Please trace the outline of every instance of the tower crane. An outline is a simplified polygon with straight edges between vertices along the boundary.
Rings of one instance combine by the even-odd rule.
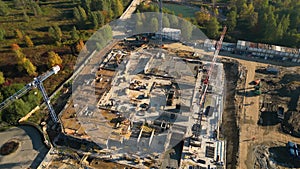
[[[59,65],[52,67],[50,70],[43,74],[33,79],[33,81],[24,86],[24,87],[11,96],[9,97],[0,104],[0,111],[2,110],[17,99],[18,99],[28,92],[32,89],[34,88],[38,88],[41,92],[44,100],[50,112],[51,119],[52,119],[54,123],[58,123],[59,121],[57,116],[51,104],[50,105],[50,100],[47,94],[42,82],[52,75],[57,73],[60,69]]]
[[[200,109],[202,108],[203,104],[206,94],[209,84],[210,77],[212,73],[214,66],[220,50],[222,46],[223,40],[227,30],[227,27],[225,26],[221,34],[219,41],[217,41],[216,46],[216,50],[214,52],[213,58],[209,69],[207,75],[206,79],[203,82],[203,84],[201,97],[199,105],[200,105]],[[197,123],[200,125],[197,125],[196,132],[196,136],[197,138],[200,134],[200,130],[202,115],[202,113],[200,113],[199,117],[198,115]]]

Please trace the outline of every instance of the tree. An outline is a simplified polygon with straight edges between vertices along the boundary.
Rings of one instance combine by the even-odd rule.
[[[79,40],[79,36],[77,31],[76,26],[73,26],[73,28],[70,34],[71,34],[71,39],[74,43],[75,42]]]
[[[87,16],[86,12],[83,8],[79,6],[78,8],[81,19],[82,22],[85,22],[87,20]]]
[[[34,15],[37,16],[42,15],[42,11],[40,7],[37,2],[32,1],[30,7],[31,5],[33,12],[34,10]]]
[[[227,14],[226,26],[227,24],[228,30],[229,31],[233,31],[235,29],[237,22],[237,12],[233,10],[231,11]]]
[[[0,41],[4,40],[5,38],[6,31],[2,28],[0,28]]]
[[[169,15],[170,26],[174,28],[177,28],[179,23],[177,16],[173,15]]]
[[[34,45],[30,37],[26,35],[24,39],[25,39],[26,45],[29,47],[33,47]]]
[[[273,41],[275,34],[274,35],[274,30],[276,30],[277,26],[276,19],[272,8],[270,6],[268,10],[264,15],[263,20],[264,27],[263,32],[264,41],[265,40],[270,42]]]
[[[35,76],[37,74],[36,71],[36,67],[32,64],[30,60],[26,58],[26,57],[21,50],[21,48],[16,44],[12,44],[12,50],[16,53],[18,66],[18,70],[21,71],[24,69],[25,69],[27,73],[31,76]]]
[[[157,32],[159,28],[159,23],[157,18],[152,18],[151,21],[151,27],[152,27],[151,31],[153,32]]]
[[[181,19],[180,27],[181,31],[181,35],[183,40],[190,40],[191,36],[192,38],[193,25],[188,21]]]
[[[15,52],[19,50],[20,50],[20,49],[19,45],[14,43],[14,44],[11,45],[11,49]]]
[[[83,9],[85,8],[83,8],[79,6],[80,7],[75,7],[73,10],[73,14],[76,21],[77,21],[77,25],[82,27],[85,23],[87,19],[87,15],[85,10]]]
[[[84,44],[85,43],[81,40],[80,39],[76,46],[76,52],[78,52],[78,53],[82,51],[84,51],[85,53],[86,49]]]
[[[3,102],[4,98],[2,93],[0,91],[0,102]]]
[[[211,16],[209,12],[206,8],[201,7],[201,10],[200,11],[195,13],[195,17],[198,23],[198,24],[202,25],[208,22],[209,21]]]
[[[81,0],[81,5],[84,9],[86,12],[90,12],[91,10],[90,6],[91,8],[91,0]]]
[[[121,16],[123,12],[124,8],[122,3],[121,0],[114,0],[113,3],[112,7],[115,17]]]
[[[73,15],[75,19],[78,23],[81,22],[81,17],[79,11],[79,10],[76,6],[73,10]]]
[[[5,16],[9,14],[9,8],[7,4],[1,0],[0,1],[0,16]]]
[[[143,31],[143,23],[141,21],[137,21],[135,27],[135,32],[140,33],[144,32]]]
[[[29,22],[30,20],[30,19],[26,12],[24,10],[23,14],[23,18],[24,22]]]
[[[164,15],[163,18],[162,23],[163,27],[170,27],[170,22],[168,17]]]
[[[22,4],[21,0],[13,0],[14,7],[17,9],[21,9],[19,8],[23,7],[23,2]]]
[[[27,73],[31,76],[36,76],[37,75],[36,70],[36,68],[29,59],[25,58],[23,59],[25,60],[23,64],[23,65]]]
[[[14,83],[14,84],[7,86],[2,86],[0,89],[1,92],[3,96],[3,98],[7,98],[9,97],[24,87],[24,84],[18,83]]]
[[[2,71],[1,73],[0,71],[0,85],[1,85],[5,82],[5,78]]]
[[[15,30],[16,38],[17,38],[22,41],[24,37],[23,38],[23,33],[18,29]]]
[[[100,11],[98,12],[97,13],[97,17],[99,26],[103,26],[105,22],[105,17],[104,17],[102,12]]]
[[[92,12],[91,15],[91,21],[94,28],[95,29],[97,29],[99,25],[98,20],[97,14],[94,12]]]
[[[6,122],[10,124],[16,124],[20,118],[21,118],[27,114],[30,110],[30,109],[29,105],[25,103],[22,99],[17,99],[19,100],[16,100],[10,105],[5,109],[3,111],[2,115],[2,119]]]
[[[53,40],[57,42],[61,42],[62,34],[61,30],[58,25],[54,25],[53,27],[49,27],[48,32],[49,37],[53,39]]]
[[[207,36],[211,38],[216,38],[219,34],[219,29],[220,27],[216,17],[212,17],[210,21],[208,23],[206,27],[207,31]]]
[[[39,90],[38,89],[34,89],[30,91],[23,97],[23,98],[27,105],[28,104],[30,108],[31,109],[32,109],[36,107],[36,106],[40,104],[42,97],[42,96]]]
[[[239,14],[239,18],[240,28],[242,28],[244,30],[250,30],[256,26],[258,22],[258,14],[259,13],[255,12],[253,4],[251,2],[248,6],[245,2],[242,7],[242,9]]]
[[[62,60],[60,56],[56,53],[52,51],[51,51],[49,52],[48,53],[48,64],[49,68],[50,68],[56,65],[62,65]]]

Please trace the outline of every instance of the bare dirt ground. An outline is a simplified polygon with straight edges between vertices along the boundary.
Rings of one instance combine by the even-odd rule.
[[[258,125],[258,121],[260,116],[260,107],[264,94],[256,96],[254,95],[247,95],[244,93],[249,93],[254,88],[249,83],[257,78],[255,70],[258,66],[262,66],[266,67],[267,65],[260,63],[247,61],[236,59],[245,69],[247,73],[245,75],[245,81],[239,80],[237,84],[237,94],[233,98],[231,91],[227,92],[226,100],[231,99],[231,103],[236,105],[232,107],[226,106],[224,114],[224,118],[229,117],[234,117],[234,115],[228,113],[228,111],[234,114],[234,110],[236,109],[237,115],[237,128],[232,130],[230,135],[234,138],[230,138],[239,140],[237,144],[239,145],[237,156],[238,156],[237,164],[235,167],[235,156],[234,152],[237,151],[235,145],[237,141],[233,142],[228,138],[226,138],[228,143],[227,151],[227,168],[249,169],[256,168],[258,169],[263,168],[290,168],[288,167],[300,168],[300,161],[295,160],[290,158],[284,145],[289,141],[300,143],[300,138],[293,137],[280,131],[280,125],[268,125],[266,126]],[[234,122],[234,120],[224,120],[224,127],[226,127],[226,123]],[[239,138],[234,132],[239,130]],[[292,106],[287,103],[287,105],[282,107],[287,107]],[[231,88],[227,86],[227,91]],[[226,128],[225,132],[230,129]],[[239,78],[243,78],[242,74]],[[226,105],[229,105],[228,100]],[[230,126],[234,128],[234,125]],[[227,83],[227,85],[231,82]]]

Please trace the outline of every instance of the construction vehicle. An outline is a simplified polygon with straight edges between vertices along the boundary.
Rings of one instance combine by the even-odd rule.
[[[53,69],[51,69],[45,73],[35,78],[34,79],[34,80],[26,85],[21,89],[11,96],[9,97],[0,104],[0,111],[2,110],[13,102],[17,99],[21,98],[21,97],[34,88],[38,88],[41,92],[43,97],[43,99],[49,110],[51,118],[55,124],[59,123],[59,120],[51,104],[50,105],[50,100],[47,94],[42,82],[52,75],[57,73],[60,69],[60,68],[58,65],[51,68]]]
[[[255,85],[254,88],[255,89],[254,92],[255,95],[260,95],[262,93],[261,90],[261,81],[262,80],[258,79],[256,80],[255,80],[253,84]]]

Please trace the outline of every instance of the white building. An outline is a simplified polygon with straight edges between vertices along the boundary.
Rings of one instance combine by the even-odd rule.
[[[179,41],[181,38],[181,30],[179,29],[167,28],[163,28],[162,31],[162,33],[158,32],[157,35],[158,37],[161,33],[162,35],[162,37],[170,40],[174,40]]]

